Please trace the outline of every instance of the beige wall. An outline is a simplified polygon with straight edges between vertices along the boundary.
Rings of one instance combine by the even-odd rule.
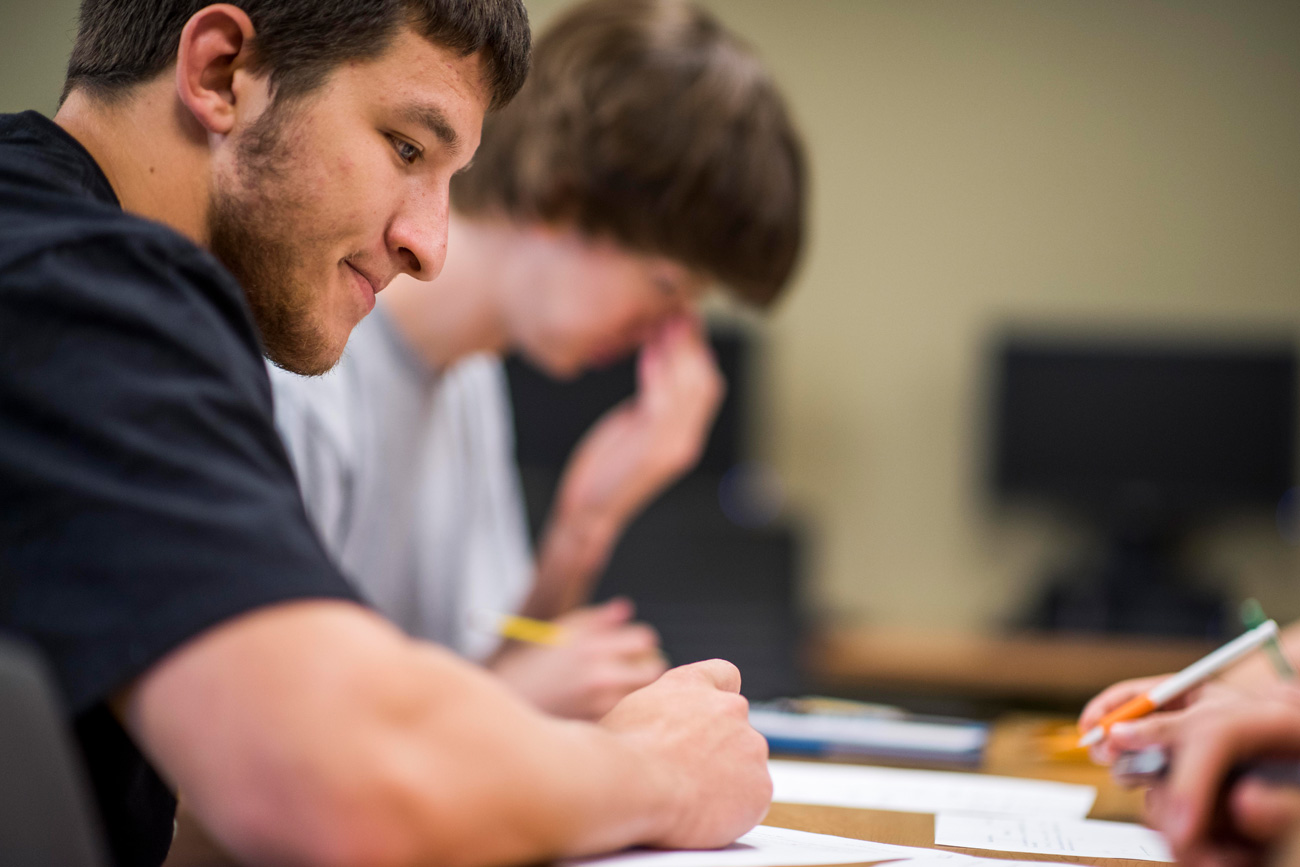
[[[1035,516],[993,517],[980,507],[979,470],[980,350],[988,328],[1005,319],[1233,331],[1263,325],[1293,330],[1300,315],[1300,5],[1290,2],[1107,0],[945,0],[712,0],[706,4],[758,47],[780,78],[803,125],[814,162],[812,241],[795,291],[766,327],[771,349],[763,451],[785,477],[794,506],[810,519],[818,543],[813,601],[820,611],[875,622],[976,626],[996,624],[1008,614],[1038,562],[1071,538],[1061,526]],[[54,106],[66,50],[71,0],[0,0],[0,109]],[[1220,527],[1197,542],[1201,563],[1234,574],[1278,616],[1300,616],[1300,554],[1283,546],[1265,520]],[[542,23],[560,2],[530,0],[535,19]]]
[[[65,65],[75,31],[76,15],[79,4],[76,0],[0,0],[0,112],[36,109],[48,114],[54,111],[63,82]]]

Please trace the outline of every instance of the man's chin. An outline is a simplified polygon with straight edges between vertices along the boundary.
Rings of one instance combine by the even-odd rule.
[[[327,373],[335,367],[341,358],[347,341],[330,340],[314,331],[309,337],[299,333],[290,340],[283,339],[283,335],[274,338],[264,334],[264,355],[272,363],[285,370],[303,376],[317,376]]]
[[[334,357],[332,360],[319,358],[307,360],[297,356],[288,356],[267,351],[264,357],[277,367],[300,376],[311,377],[319,376],[328,373],[336,366],[341,356]]]

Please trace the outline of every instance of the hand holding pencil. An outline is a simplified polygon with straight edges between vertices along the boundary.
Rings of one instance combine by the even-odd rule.
[[[538,708],[559,717],[598,720],[625,695],[654,681],[668,668],[660,651],[657,633],[647,625],[633,621],[633,607],[627,600],[615,599],[596,606],[576,609],[549,623],[506,614],[491,617],[493,631],[510,640],[489,662],[489,668]]]
[[[1146,822],[1166,835],[1180,863],[1189,865],[1224,864],[1257,865],[1300,819],[1300,786],[1241,770],[1274,762],[1282,757],[1300,757],[1300,684],[1277,639],[1277,625],[1268,620],[1175,675],[1139,679],[1116,684],[1092,700],[1080,718],[1080,729],[1090,735],[1094,757],[1106,761],[1126,752],[1138,754],[1158,749],[1166,761],[1165,773],[1146,781]],[[1254,671],[1247,664],[1220,683],[1206,683],[1260,647],[1273,650],[1257,656]],[[1273,674],[1260,677],[1271,667]]]
[[[1094,747],[1102,742],[1112,725],[1144,716],[1159,708],[1178,706],[1188,693],[1234,664],[1255,650],[1268,644],[1276,645],[1279,632],[1275,621],[1268,620],[1179,672],[1172,675],[1124,681],[1102,692],[1088,704],[1080,718],[1081,746]]]
[[[1142,783],[1147,786],[1145,821],[1166,836],[1181,865],[1261,865],[1268,862],[1269,851],[1288,835],[1291,828],[1300,826],[1300,789],[1295,776],[1295,758],[1300,756],[1300,689],[1292,682],[1276,681],[1267,687],[1249,690],[1227,684],[1208,684],[1188,706],[1115,725],[1104,743],[1113,750],[1140,753],[1158,748],[1169,762],[1163,773]]]

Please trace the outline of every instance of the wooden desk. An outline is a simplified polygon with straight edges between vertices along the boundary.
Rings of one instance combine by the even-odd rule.
[[[1052,721],[1036,715],[1008,716],[994,727],[981,772],[1091,785],[1098,788],[1098,797],[1089,818],[1122,821],[1138,821],[1141,811],[1141,794],[1115,786],[1104,768],[1091,765],[1049,761],[1042,758],[1036,746],[1036,737]],[[934,816],[929,814],[853,809],[805,805],[774,804],[763,824],[780,827],[899,845],[934,848]],[[945,850],[1004,860],[1068,862],[1109,867],[1160,867],[1156,862],[1116,859],[1052,856],[943,847]]]
[[[934,848],[934,816],[923,814],[783,804],[774,804],[764,824],[773,826],[900,845]],[[1002,860],[1062,862],[1111,867],[1163,867],[1156,862],[1121,859],[1089,858],[989,851],[944,847],[943,850]]]

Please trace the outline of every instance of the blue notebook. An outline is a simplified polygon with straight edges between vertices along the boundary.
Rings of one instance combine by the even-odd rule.
[[[989,727],[986,723],[952,718],[912,716],[898,713],[793,710],[790,701],[752,705],[749,722],[767,739],[772,752],[821,755],[846,754],[970,765],[979,765],[988,740]]]

